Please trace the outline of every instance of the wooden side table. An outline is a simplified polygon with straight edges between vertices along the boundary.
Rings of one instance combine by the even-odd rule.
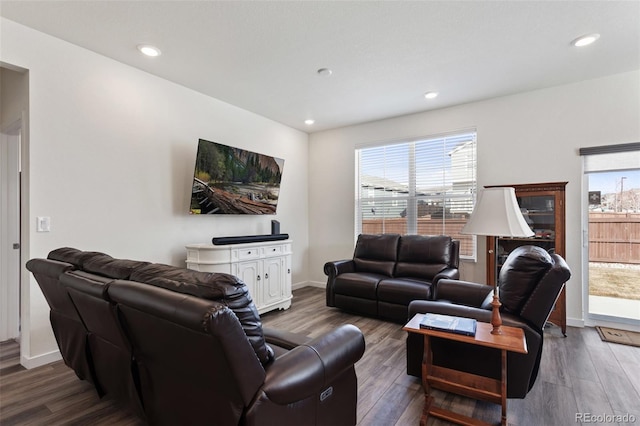
[[[488,323],[478,322],[475,337],[420,328],[420,323],[424,314],[416,314],[402,329],[408,332],[424,335],[424,351],[422,367],[422,379],[425,395],[425,404],[421,418],[420,425],[425,426],[429,415],[462,425],[487,425],[487,423],[434,406],[434,400],[430,393],[431,387],[465,396],[502,405],[501,425],[507,425],[507,352],[527,353],[526,342],[522,328],[502,326],[502,334],[498,335],[491,334],[492,326]],[[432,364],[432,355],[430,344],[430,337],[435,337],[494,348],[501,351],[501,380],[491,378],[472,374],[443,367]]]

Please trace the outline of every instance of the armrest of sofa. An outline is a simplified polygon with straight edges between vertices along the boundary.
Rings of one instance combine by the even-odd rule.
[[[274,329],[263,327],[263,332],[265,340],[268,344],[272,344],[288,350],[290,350],[298,346],[303,345],[310,341],[310,337],[301,334],[289,332],[284,330]]]
[[[447,301],[437,301],[415,300],[410,303],[408,310],[410,320],[416,313],[432,313],[462,317],[475,319],[480,322],[490,323],[491,319],[491,310],[487,310],[482,308],[476,307],[464,306],[451,303]],[[535,331],[527,321],[515,315],[507,313],[501,313],[502,325],[517,327],[531,331]]]
[[[455,304],[447,301],[435,301],[415,300],[410,303],[408,309],[409,319],[413,318],[414,315],[418,313],[432,313],[455,316],[476,319],[477,321],[490,323],[492,311],[477,307],[473,307]]]
[[[354,272],[355,270],[355,264],[352,259],[332,261],[325,263],[324,268],[324,272],[330,279],[334,278],[338,275],[343,273]]]
[[[364,336],[358,328],[350,324],[346,324],[298,346],[275,360],[273,364],[267,368],[263,391],[270,400],[281,405],[290,404],[320,393],[326,389],[336,377],[355,364],[364,355],[365,345]]]
[[[455,268],[447,268],[435,275],[432,280],[432,285],[437,285],[437,284],[441,279],[458,280],[460,276],[459,269]]]
[[[331,261],[324,264],[324,272],[327,276],[326,291],[326,306],[335,306],[334,299],[334,294],[333,287],[337,276],[341,274],[355,271],[355,262],[351,259],[346,260]]]
[[[483,284],[466,281],[443,279],[437,283],[434,289],[433,296],[434,300],[445,300],[453,303],[460,304],[472,307],[486,307],[485,303],[490,303],[493,287]]]

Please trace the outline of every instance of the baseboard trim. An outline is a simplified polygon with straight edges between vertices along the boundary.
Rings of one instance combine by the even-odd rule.
[[[585,327],[585,321],[581,319],[571,318],[567,318],[567,326],[574,327],[578,327],[582,328]]]
[[[30,369],[38,367],[58,361],[62,359],[59,349],[51,352],[43,354],[33,357],[26,357],[21,354],[20,361],[21,365],[28,369]]]
[[[326,287],[325,283],[321,282],[308,281],[304,281],[302,282],[296,283],[292,285],[292,290],[294,290],[306,287],[315,287],[325,289]]]
[[[292,284],[292,290],[295,290],[308,286],[308,282],[305,281],[301,282]]]
[[[319,288],[326,289],[326,282],[323,282],[309,281],[307,286],[315,287]]]
[[[585,326],[590,327],[594,327],[598,326],[617,329],[636,332],[640,332],[640,324],[636,321],[627,319],[615,318],[599,315],[592,315],[585,321]]]

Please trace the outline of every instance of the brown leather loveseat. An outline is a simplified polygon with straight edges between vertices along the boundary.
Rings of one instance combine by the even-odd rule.
[[[362,233],[358,238],[352,259],[328,262],[324,266],[324,271],[328,278],[326,288],[326,302],[327,306],[340,308],[344,310],[403,323],[407,321],[407,307],[412,300],[432,300],[432,287],[441,279],[459,279],[459,241],[443,235],[434,236],[385,234],[375,235]]]
[[[363,356],[365,345],[362,333],[354,325],[344,325],[315,338],[264,328],[245,284],[232,275],[198,272],[172,266],[112,258],[106,254],[63,248],[52,251],[46,259],[31,259],[26,266],[33,273],[51,308],[50,316],[53,330],[65,363],[80,377],[93,383],[100,396],[106,395],[125,404],[150,424],[299,425],[352,425],[356,423],[357,383],[354,364]]]

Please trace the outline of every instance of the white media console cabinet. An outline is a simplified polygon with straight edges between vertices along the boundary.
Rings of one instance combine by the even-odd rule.
[[[292,296],[291,259],[292,255],[291,240],[283,240],[222,245],[204,244],[191,244],[186,246],[187,252],[187,268],[199,271],[225,273],[236,276],[246,283],[259,313],[262,313],[277,309],[286,309],[290,307]]]

